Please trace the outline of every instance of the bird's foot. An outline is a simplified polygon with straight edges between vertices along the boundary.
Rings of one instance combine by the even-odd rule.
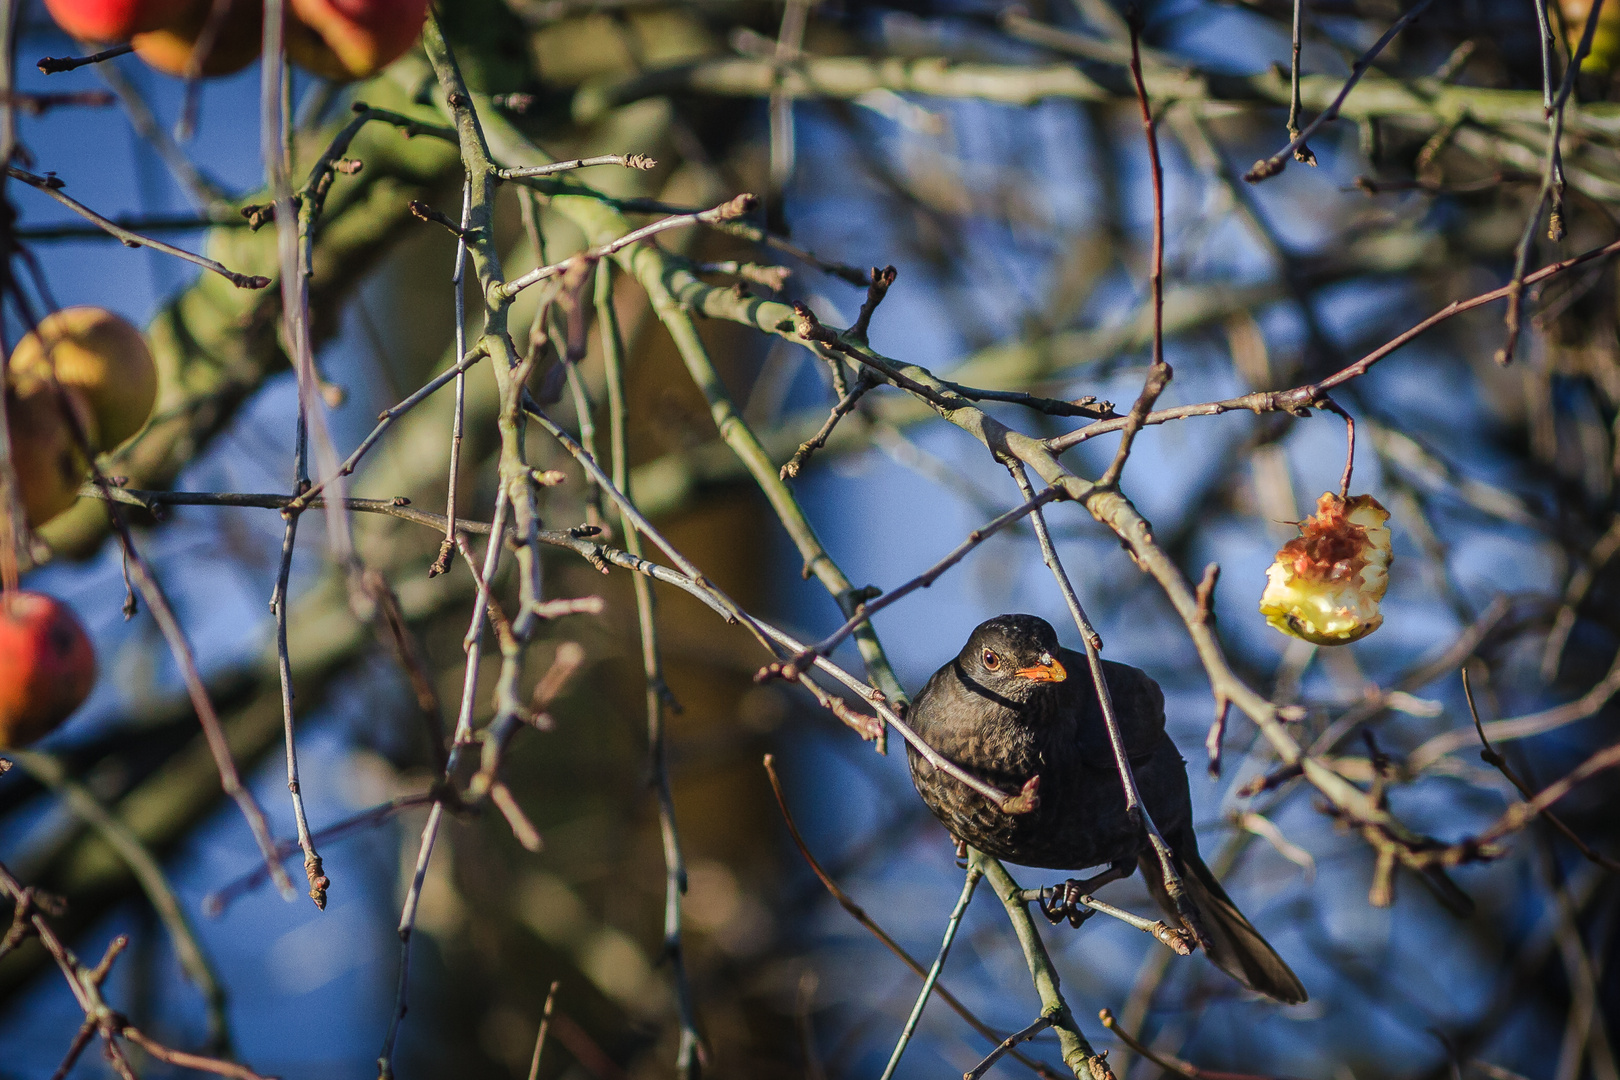
[[[955,854],[956,866],[960,869],[966,869],[968,866],[968,856],[967,845],[965,841],[957,840],[955,846]]]
[[[1109,865],[1105,870],[1086,879],[1070,879],[1060,885],[1041,889],[1039,902],[1042,912],[1054,925],[1066,919],[1076,928],[1096,911],[1082,901],[1101,886],[1127,877],[1135,871],[1135,862],[1128,860],[1122,860]]]
[[[1088,895],[1087,882],[1070,879],[1059,885],[1041,889],[1038,904],[1043,915],[1054,925],[1067,920],[1071,926],[1077,928],[1096,912],[1081,902],[1081,897]]]

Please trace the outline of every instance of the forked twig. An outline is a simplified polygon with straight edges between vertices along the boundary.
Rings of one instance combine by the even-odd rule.
[[[1503,754],[1491,746],[1479,716],[1466,664],[1460,670],[1467,705],[1482,746],[1480,758],[1499,770],[1526,800],[1535,799],[1535,793],[1511,767]],[[1549,809],[1542,809],[1541,814],[1550,824],[1576,847],[1584,857],[1612,872],[1620,872],[1620,862],[1595,851],[1559,817]]]
[[[1010,1035],[1000,1043],[975,1067],[964,1074],[964,1080],[979,1080],[999,1058],[1009,1052],[1019,1043],[1031,1039],[1051,1026],[1054,1022],[1052,1017],[1043,1015],[1029,1025]]]
[[[764,767],[774,795],[793,843],[812,872],[843,909],[919,977],[926,977],[927,971],[833,880],[810,851],[789,810],[772,755],[764,756]],[[993,1043],[1003,1041],[999,1034],[983,1022],[942,985],[936,984],[934,993],[979,1034]],[[1057,1074],[1041,1063],[1027,1057],[1015,1050],[1008,1050],[1014,1058],[1047,1080],[1057,1080]]]
[[[967,871],[962,892],[948,919],[944,936],[938,953],[927,973],[920,991],[880,1080],[891,1080],[905,1050],[916,1028],[928,999],[937,981],[971,898],[982,876],[982,871],[977,867],[970,865]]]
[[[197,265],[226,279],[239,288],[262,289],[271,285],[271,278],[259,275],[245,275],[231,270],[218,262],[137,233],[123,227],[67,195],[61,190],[66,183],[54,175],[38,176],[15,166],[7,165],[7,175],[37,189],[91,222],[129,247],[147,247]]]
[[[1404,14],[1364,53],[1354,63],[1349,77],[1330,105],[1303,129],[1293,136],[1289,144],[1270,157],[1257,162],[1243,178],[1250,183],[1262,181],[1283,172],[1289,157],[1296,154],[1316,131],[1326,123],[1336,118],[1343,103],[1379,54],[1399,33],[1428,7],[1432,0],[1419,0],[1416,4]]]
[[[1192,1080],[1283,1080],[1287,1079],[1243,1073],[1204,1069],[1177,1058],[1154,1051],[1135,1038],[1118,1022],[1109,1009],[1103,1008],[1098,1015],[1105,1027],[1136,1053],[1167,1071]]]

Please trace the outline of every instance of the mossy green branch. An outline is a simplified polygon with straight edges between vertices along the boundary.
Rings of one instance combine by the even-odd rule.
[[[1094,75],[1073,64],[1006,65],[955,61],[941,57],[806,56],[785,67],[769,59],[728,56],[647,71],[627,78],[589,84],[576,93],[572,110],[577,123],[590,123],[619,106],[650,97],[684,92],[717,96],[855,99],[877,90],[945,98],[970,98],[1023,106],[1054,98],[1109,103],[1135,100],[1128,80],[1100,67]],[[1546,127],[1540,90],[1515,91],[1453,85],[1430,78],[1404,79],[1368,74],[1345,101],[1338,115],[1349,120],[1392,117],[1431,121],[1437,126],[1465,117],[1478,124],[1507,124]],[[1290,102],[1290,77],[1282,69],[1243,77],[1164,67],[1143,73],[1149,97],[1158,105],[1180,102],[1286,108]],[[1594,101],[1569,110],[1565,130],[1581,134],[1620,135],[1620,104]],[[1316,74],[1300,78],[1301,105],[1312,111],[1326,110],[1344,86],[1343,78]]]
[[[666,285],[677,273],[676,264],[656,246],[638,243],[613,256],[647,291],[656,313],[671,334],[692,377],[705,396],[720,435],[755,480],[796,545],[807,568],[833,596],[847,619],[857,604],[852,583],[827,552],[791,490],[777,473],[779,466],[735,406],[719,376],[685,306]],[[631,230],[621,213],[598,199],[573,195],[555,197],[554,207],[581,229],[589,245],[609,242]],[[484,112],[486,130],[500,161],[509,168],[545,164],[544,155],[494,110]],[[909,700],[869,623],[854,635],[874,686],[893,702]]]
[[[1115,1080],[1105,1058],[1094,1050],[1078,1027],[1060,989],[1060,980],[1025,901],[1021,899],[1021,890],[998,860],[969,848],[969,866],[982,872],[1005,908],[1025,958],[1042,1005],[1042,1015],[1052,1019],[1052,1028],[1057,1031],[1063,1060],[1078,1080]]]
[[[649,245],[628,250],[622,260],[647,290],[654,310],[671,335],[694,381],[705,396],[719,434],[755,480],[803,558],[806,571],[814,575],[837,602],[846,619],[850,617],[859,603],[853,584],[827,552],[791,489],[780,477],[777,464],[766,451],[758,436],[741,416],[719,376],[689,314],[676,301],[664,285],[665,255]],[[908,700],[870,623],[865,623],[852,635],[877,688],[894,703]]]

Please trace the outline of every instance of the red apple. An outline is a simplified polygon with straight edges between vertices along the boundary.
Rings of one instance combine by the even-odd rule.
[[[223,26],[203,63],[201,73],[206,76],[230,74],[247,66],[258,56],[262,45],[263,0],[233,0]],[[180,19],[152,31],[136,34],[132,40],[136,54],[151,67],[175,76],[185,75],[211,10],[211,0],[203,0],[200,6],[189,9]]]
[[[286,29],[286,48],[289,61],[325,78],[341,81],[370,77],[405,53],[420,37],[430,0],[289,0],[289,18]]]
[[[29,592],[0,593],[0,748],[23,747],[44,736],[66,719],[87,697],[95,681],[95,655],[90,641],[71,610],[50,596]]]
[[[126,41],[135,33],[157,29],[174,22],[200,3],[205,9],[209,0],[45,0],[45,6],[58,25],[71,36],[82,41],[105,43]]]

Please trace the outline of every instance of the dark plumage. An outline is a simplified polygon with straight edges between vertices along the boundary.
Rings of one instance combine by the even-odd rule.
[[[1001,615],[979,624],[958,656],[937,671],[917,697],[907,718],[919,736],[942,755],[1001,790],[1015,795],[1030,776],[1039,774],[1039,806],[1032,812],[1010,816],[909,749],[912,780],[928,807],[955,837],[990,855],[1024,865],[1071,871],[1105,864],[1113,869],[1102,881],[1127,876],[1140,861],[1149,887],[1174,924],[1179,925],[1147,836],[1127,818],[1120,779],[1086,656],[1060,647],[1050,624],[1034,615]],[[1142,800],[1172,850],[1212,961],[1246,986],[1289,1004],[1307,1000],[1300,981],[1237,909],[1198,854],[1184,762],[1164,730],[1164,697],[1157,683],[1140,669],[1104,660],[1104,674]]]

